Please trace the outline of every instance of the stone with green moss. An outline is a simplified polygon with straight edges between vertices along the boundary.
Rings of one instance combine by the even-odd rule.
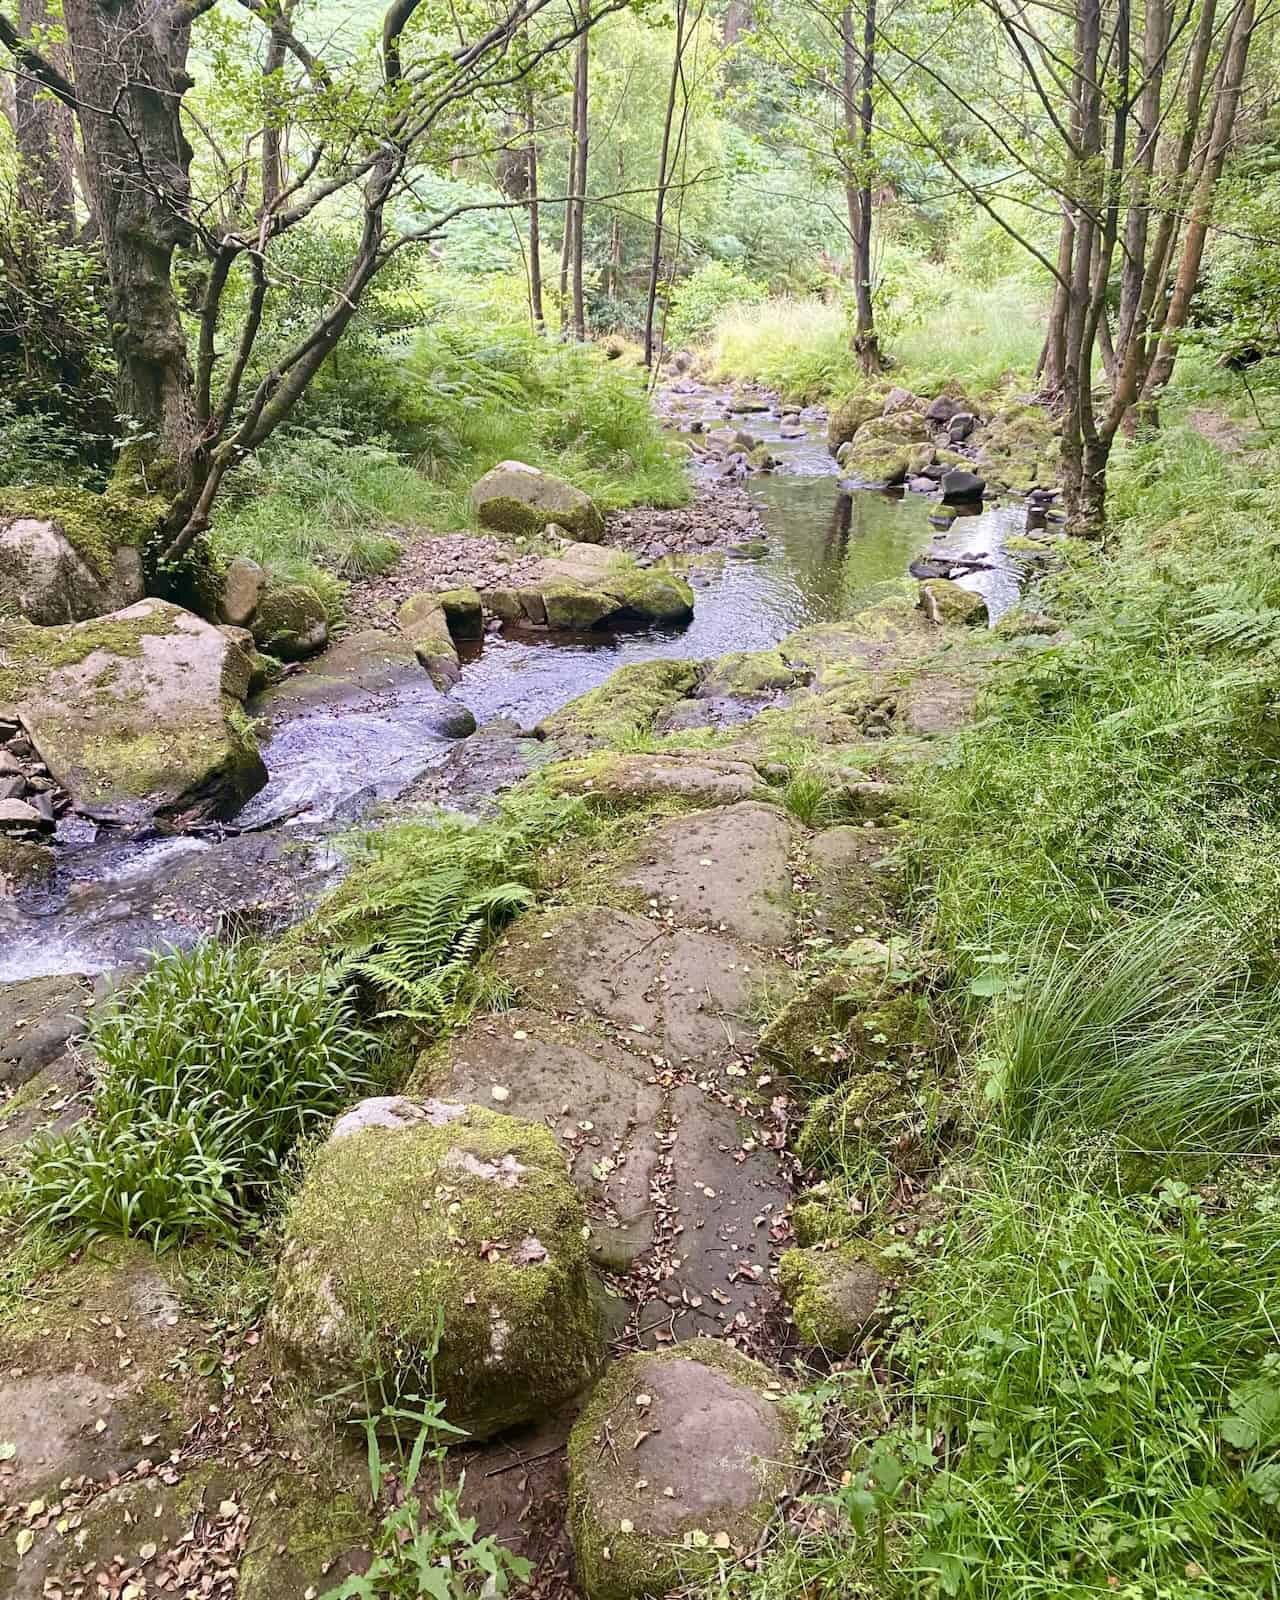
[[[475,640],[483,637],[484,627],[482,598],[474,587],[458,587],[439,592],[438,596],[451,636],[457,640]]]
[[[628,1355],[610,1368],[575,1426],[569,1442],[569,1521],[579,1580],[587,1600],[633,1600],[672,1593],[713,1576],[720,1562],[739,1560],[755,1547],[778,1500],[793,1485],[798,1456],[785,1385],[767,1368],[714,1339],[698,1339],[668,1351]]]
[[[851,1241],[861,1237],[866,1227],[865,1210],[856,1192],[847,1192],[839,1187],[823,1183],[811,1189],[794,1205],[791,1215],[792,1230],[798,1247],[809,1247]]]
[[[155,502],[113,493],[100,495],[76,488],[0,488],[0,617],[22,617],[40,626],[60,625],[116,611],[143,598],[142,546],[158,524],[159,510]]]
[[[807,681],[812,676],[804,667],[791,664],[779,649],[730,652],[713,661],[698,684],[697,695],[704,698],[726,696],[734,697],[760,695],[788,690]]]
[[[262,650],[284,661],[302,660],[323,650],[328,641],[328,627],[324,605],[314,590],[303,584],[287,584],[265,590],[253,618],[252,630],[255,640]]]
[[[891,1072],[870,1071],[861,1073],[839,1089],[815,1101],[795,1138],[795,1153],[804,1167],[834,1173],[862,1170],[869,1166],[912,1171],[919,1170],[921,1110],[913,1096]]]
[[[437,593],[423,592],[410,597],[398,608],[397,619],[400,629],[413,646],[415,655],[437,689],[444,693],[459,681],[461,672],[458,655],[441,597]]]
[[[632,663],[619,669],[606,682],[549,715],[540,725],[538,732],[572,754],[600,748],[615,748],[636,735],[649,732],[657,718],[677,701],[690,695],[699,677],[697,665],[688,661],[651,660]]]
[[[919,607],[932,622],[980,626],[986,625],[989,619],[987,604],[983,596],[949,579],[930,579],[919,586]]]
[[[618,609],[613,596],[570,579],[561,579],[548,582],[540,586],[541,599],[548,627],[557,630],[588,630],[596,627]]]
[[[859,483],[894,485],[919,472],[933,460],[933,447],[929,440],[927,423],[917,412],[899,411],[865,422],[850,441],[840,448],[838,456],[842,469],[849,478]]]
[[[284,1220],[283,1249],[268,1323],[274,1348],[321,1397],[345,1391],[348,1406],[363,1385],[413,1394],[433,1385],[449,1423],[480,1439],[543,1416],[589,1384],[603,1356],[602,1326],[587,1267],[587,1214],[551,1131],[480,1107],[426,1100],[416,1125],[367,1129],[332,1138],[317,1154]]]
[[[53,776],[69,791],[76,810],[106,822],[137,823],[162,815],[189,819],[228,815],[266,781],[265,769],[240,703],[248,691],[252,668],[243,651],[217,628],[167,601],[148,599],[105,617],[52,629],[0,623],[0,699],[15,703],[33,742]]]
[[[854,438],[861,427],[881,415],[887,388],[877,385],[867,390],[848,395],[835,402],[829,411],[827,437],[829,447],[833,453]]]
[[[539,535],[552,523],[566,529],[578,540],[595,543],[604,537],[604,518],[589,496],[566,481],[520,461],[508,460],[494,467],[474,484],[470,497],[473,510],[483,526],[511,535]]]
[[[843,1358],[851,1355],[883,1318],[890,1274],[884,1270],[887,1265],[873,1246],[861,1241],[830,1250],[792,1249],[783,1253],[778,1264],[778,1285],[792,1312],[797,1332],[806,1344],[820,1349],[830,1357]]]

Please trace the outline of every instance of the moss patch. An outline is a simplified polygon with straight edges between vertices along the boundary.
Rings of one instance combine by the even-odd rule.
[[[162,607],[153,607],[135,618],[106,617],[56,628],[45,628],[17,621],[0,622],[0,700],[17,702],[50,671],[79,664],[98,649],[117,657],[140,658],[143,638],[167,635],[172,629],[172,614]]]
[[[656,660],[633,663],[620,669],[603,684],[551,714],[540,726],[540,733],[573,751],[617,746],[652,728],[658,716],[677,700],[688,696],[697,681],[697,665],[689,662]]]
[[[833,1356],[849,1356],[882,1315],[882,1296],[891,1278],[890,1264],[872,1244],[861,1240],[833,1250],[794,1249],[784,1252],[779,1261],[778,1278],[780,1290],[791,1307],[797,1331],[806,1344],[820,1348]]]
[[[277,1348],[329,1393],[367,1383],[413,1391],[433,1382],[451,1423],[479,1436],[536,1416],[580,1390],[591,1377],[601,1351],[598,1312],[588,1287],[584,1205],[565,1174],[563,1157],[550,1130],[472,1106],[461,1120],[353,1135],[328,1144],[318,1154],[285,1220],[285,1247],[270,1318]],[[440,1348],[433,1362],[428,1357],[439,1330]]]
[[[156,529],[165,508],[163,501],[110,492],[100,495],[76,488],[32,487],[28,488],[0,488],[0,521],[27,518],[56,523],[71,546],[100,579],[111,578],[115,563],[115,551],[123,545],[141,549]]]

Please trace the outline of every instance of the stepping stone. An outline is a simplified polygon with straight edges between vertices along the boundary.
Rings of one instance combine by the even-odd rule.
[[[776,1504],[795,1478],[795,1426],[779,1403],[787,1391],[769,1369],[710,1339],[674,1352],[633,1354],[611,1367],[576,1424],[569,1443],[570,1524],[579,1581],[589,1600],[632,1600],[702,1587],[698,1579],[712,1579],[720,1562],[741,1560],[755,1548]]]
[[[700,1333],[721,1334],[733,1327],[754,1327],[775,1311],[778,1295],[771,1278],[771,1228],[782,1221],[791,1194],[775,1151],[759,1144],[760,1132],[729,1108],[690,1084],[675,1089],[671,1103],[670,1179],[665,1195],[675,1230],[664,1253],[663,1270],[672,1269],[640,1316],[645,1342],[652,1345],[664,1329],[680,1341]],[[673,1314],[668,1322],[660,1316],[664,1306]]]
[[[596,795],[612,803],[642,803],[654,798],[670,796],[702,805],[720,805],[746,800],[761,786],[755,769],[749,763],[712,757],[696,759],[645,754],[619,754],[597,762],[583,772],[571,770],[551,778],[552,787],[562,792]]]
[[[904,704],[900,701],[898,716],[903,729],[911,734],[929,736],[950,734],[959,731],[971,720],[980,685],[976,678],[958,678],[926,673],[912,683]]]
[[[856,936],[859,929],[867,933],[882,933],[890,922],[889,904],[897,885],[897,868],[894,855],[901,838],[895,829],[839,825],[817,834],[807,843],[812,872],[811,890],[815,917],[819,929],[845,939]]]
[[[654,1209],[650,1191],[659,1162],[657,1131],[664,1122],[665,1096],[649,1059],[628,1053],[588,1026],[564,1024],[532,1010],[517,1010],[477,1021],[440,1051],[430,1052],[420,1060],[410,1093],[496,1107],[524,1120],[543,1123],[555,1133],[569,1157],[571,1176],[588,1203],[592,1232],[589,1249],[596,1264],[622,1272],[654,1242]]]
[[[683,923],[714,928],[754,944],[777,946],[788,941],[792,922],[790,852],[796,829],[783,812],[762,803],[748,801],[708,812],[673,819],[654,830],[639,848],[641,864],[620,878],[620,884],[638,889]]]
[[[693,1061],[701,1068],[736,1056],[751,1048],[753,1034],[743,1017],[756,987],[769,976],[771,964],[735,941],[718,934],[696,934],[605,906],[563,908],[522,918],[498,948],[494,961],[498,975],[515,985],[524,1001],[539,1010],[594,1015],[619,1027],[636,1046],[666,1056],[675,1067]]]

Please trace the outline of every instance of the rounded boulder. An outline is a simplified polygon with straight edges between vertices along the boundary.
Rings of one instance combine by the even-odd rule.
[[[569,1445],[570,1526],[580,1586],[589,1600],[630,1600],[663,1595],[713,1576],[719,1562],[739,1560],[755,1547],[778,1498],[792,1485],[796,1461],[794,1429],[782,1402],[787,1391],[768,1369],[716,1340],[700,1339],[668,1351],[632,1354],[612,1366],[573,1429]]]
[[[449,1423],[478,1439],[540,1418],[590,1383],[604,1354],[603,1329],[586,1256],[587,1217],[555,1138],[547,1129],[479,1107],[436,1101],[394,1101],[358,1107],[341,1119],[313,1162],[289,1210],[268,1325],[277,1356],[324,1395],[340,1392],[358,1406],[363,1385],[412,1395],[434,1389]]]

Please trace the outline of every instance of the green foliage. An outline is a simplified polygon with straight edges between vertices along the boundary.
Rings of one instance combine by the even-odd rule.
[[[496,820],[479,823],[445,812],[435,821],[407,823],[360,836],[352,842],[353,868],[347,879],[319,909],[303,931],[307,941],[326,951],[346,979],[369,986],[385,1016],[412,1020],[427,1032],[440,1032],[465,1020],[479,1002],[497,999],[477,978],[473,966],[495,930],[535,900],[537,855],[571,830],[594,826],[586,806],[580,799],[551,796],[536,788],[503,797]]]
[[[680,281],[675,291],[665,330],[668,343],[679,346],[702,341],[710,334],[721,316],[732,307],[735,311],[764,302],[767,287],[757,279],[751,277],[736,263],[710,260],[703,263],[691,274]]]
[[[1038,1599],[1113,1591],[1138,1597],[1249,1597],[1276,1594],[1277,1474],[1280,1470],[1280,1390],[1271,1307],[1280,1288],[1280,1199],[1268,1184],[1218,1214],[1180,1184],[1166,1184],[1156,1196],[1122,1201],[1106,1190],[1105,1167],[1073,1154],[1051,1165],[1008,1146],[991,1152],[987,1186],[962,1206],[910,1301],[897,1349],[911,1387],[918,1436],[943,1442],[934,1470],[918,1474],[908,1515],[900,1521],[899,1570],[922,1579],[931,1573],[944,1595]]]
[[[89,1041],[98,1064],[91,1119],[74,1132],[33,1150],[24,1177],[24,1197],[31,1220],[79,1239],[102,1233],[144,1238],[158,1249],[196,1232],[231,1237],[263,1209],[295,1145],[377,1081],[370,1067],[375,1042],[357,1027],[347,1002],[325,974],[300,979],[268,970],[253,950],[207,943],[160,959],[122,1002],[93,1023]]]
[[[477,1520],[462,1513],[460,1484],[451,1487],[445,1479],[446,1446],[463,1435],[443,1419],[443,1403],[433,1395],[384,1399],[373,1405],[366,1395],[361,1419],[373,1503],[385,1507],[372,1540],[371,1560],[365,1571],[326,1591],[321,1600],[485,1600],[506,1595],[529,1578],[532,1564],[501,1546],[491,1535],[479,1536]],[[408,1449],[389,1454],[380,1435],[408,1441]],[[428,1501],[424,1489],[428,1468],[436,1480]]]

